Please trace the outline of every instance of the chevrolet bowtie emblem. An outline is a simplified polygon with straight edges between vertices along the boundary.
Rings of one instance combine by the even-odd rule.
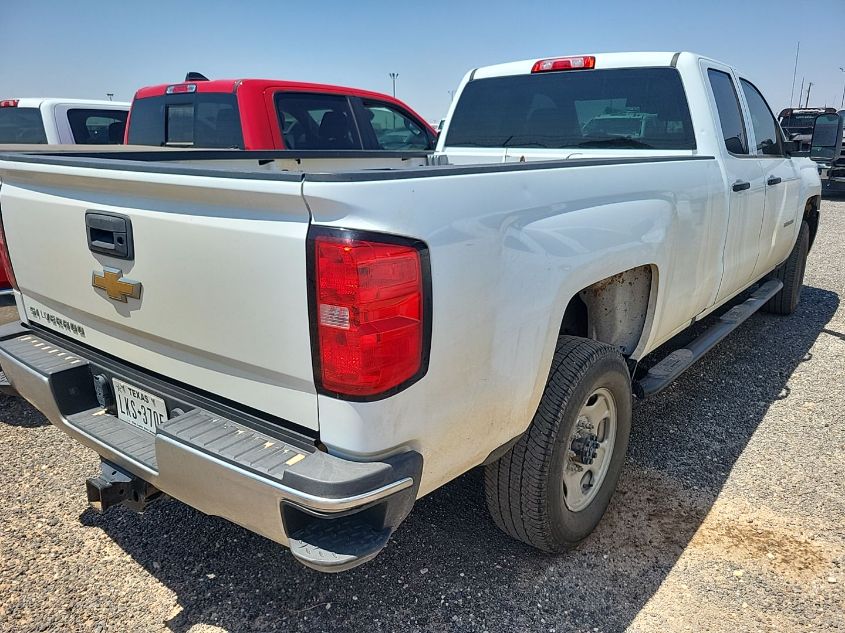
[[[109,298],[126,303],[128,297],[140,300],[142,288],[142,283],[124,278],[121,270],[108,267],[104,267],[102,273],[94,271],[92,277],[92,286],[101,290],[105,290]]]

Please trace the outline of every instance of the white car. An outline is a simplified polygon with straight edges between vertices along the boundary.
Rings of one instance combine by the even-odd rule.
[[[345,570],[377,556],[418,499],[474,467],[485,465],[485,496],[494,521],[506,532],[545,551],[562,551],[587,537],[606,509],[623,466],[631,425],[632,401],[660,391],[759,308],[789,315],[799,302],[806,258],[819,227],[820,181],[814,162],[793,155],[762,95],[741,73],[717,61],[687,52],[604,54],[530,60],[472,70],[465,76],[434,153],[166,151],[69,155],[0,154],[0,202],[5,239],[0,255],[13,279],[21,322],[0,329],[0,364],[13,387],[63,430],[102,456],[102,473],[88,480],[88,500],[99,510],[118,504],[140,509],[160,491],[289,546],[298,561],[321,571]],[[681,331],[737,298],[742,299],[692,342],[643,371],[638,362]],[[648,124],[587,126],[598,116],[616,115]]]
[[[0,144],[122,144],[130,103],[109,101],[51,98],[17,98],[0,100]]]

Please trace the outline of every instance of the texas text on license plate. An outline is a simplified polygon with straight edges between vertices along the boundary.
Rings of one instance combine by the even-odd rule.
[[[155,434],[157,425],[168,419],[166,405],[161,398],[115,378],[113,378],[117,415],[119,419],[151,433]]]

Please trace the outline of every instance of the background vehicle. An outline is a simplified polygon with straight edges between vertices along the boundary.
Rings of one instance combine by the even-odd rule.
[[[584,128],[584,135],[593,136],[621,137],[631,139],[636,139],[649,135],[648,127],[657,123],[657,115],[652,113],[643,113],[635,111],[612,112],[612,111],[597,115],[587,122]]]
[[[0,99],[0,144],[117,144],[122,143],[129,104],[117,102],[70,99],[24,98],[22,99]],[[0,295],[9,294],[11,290],[10,282],[4,271],[0,270]]]
[[[492,518],[506,533],[546,551],[562,551],[587,537],[605,512],[625,460],[633,398],[657,393],[758,309],[789,315],[800,299],[805,261],[819,226],[820,182],[815,162],[794,157],[762,95],[747,79],[725,64],[690,53],[631,53],[530,60],[476,69],[466,75],[433,155],[409,152],[372,158],[372,153],[204,152],[0,156],[0,203],[8,250],[0,253],[15,275],[21,320],[0,332],[0,364],[14,387],[59,427],[103,457],[102,473],[88,481],[88,499],[100,510],[121,502],[140,508],[160,491],[287,545],[299,562],[324,571],[344,570],[377,556],[418,498],[476,466],[485,465],[485,493]],[[694,340],[646,370],[638,363],[674,336],[736,298],[743,299]],[[637,137],[586,125],[607,107],[643,113]],[[62,266],[48,266],[36,253],[50,253]]]
[[[817,116],[814,122],[812,142],[808,153],[809,157],[817,163],[819,170],[824,192],[832,193],[845,191],[845,132],[843,132],[843,125],[845,118],[841,113],[828,113]]]
[[[781,111],[779,115],[779,122],[784,132],[789,140],[794,140],[800,143],[799,151],[809,151],[809,144],[813,131],[813,125],[816,117],[822,114],[836,113],[836,108],[789,108]]]
[[[129,103],[106,101],[50,98],[0,99],[0,144],[122,144],[129,107]]]
[[[193,80],[182,83],[142,88],[136,93],[126,134],[127,144],[203,148],[234,148],[250,150],[428,150],[434,147],[436,133],[425,121],[405,104],[387,95],[338,86],[259,79]]]

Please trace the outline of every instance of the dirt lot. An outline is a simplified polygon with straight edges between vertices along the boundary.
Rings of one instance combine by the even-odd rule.
[[[810,258],[801,307],[791,318],[757,315],[667,391],[635,409],[632,443],[620,489],[598,531],[574,553],[550,558],[510,540],[496,530],[482,505],[479,472],[472,472],[421,501],[380,558],[360,568],[337,576],[320,575],[297,565],[283,548],[224,521],[203,515],[175,501],[160,502],[141,517],[119,508],[99,517],[86,507],[83,480],[97,471],[97,458],[49,425],[27,403],[0,396],[0,630],[5,631],[454,631],[845,631],[845,429],[840,416],[845,406],[845,306],[845,199],[823,202],[822,230]]]

